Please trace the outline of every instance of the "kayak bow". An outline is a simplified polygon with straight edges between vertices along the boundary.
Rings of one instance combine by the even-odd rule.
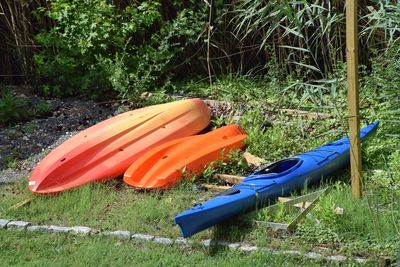
[[[188,237],[232,217],[248,211],[254,210],[264,205],[280,196],[284,196],[295,190],[301,189],[307,185],[318,181],[322,178],[348,165],[349,163],[349,143],[348,136],[344,138],[302,154],[278,161],[246,177],[241,184],[236,185],[213,198],[179,214],[174,219],[175,223],[179,225],[183,237]],[[379,120],[361,129],[361,140],[363,140],[373,132],[377,127]]]
[[[187,137],[168,142],[154,148],[142,156],[130,166],[124,175],[124,182],[134,187],[150,189],[168,189],[181,180],[184,171],[186,176],[199,175],[211,162],[219,160],[226,160],[231,152],[244,147],[244,141],[247,137],[242,128],[237,125],[228,125],[205,134]]]
[[[165,142],[178,138],[189,136],[197,133],[203,129],[209,124],[210,116],[208,108],[201,99],[188,99],[144,108],[127,112],[101,122],[75,135],[55,149],[40,162],[31,175],[29,182],[29,188],[32,192],[44,194],[58,192],[77,187],[90,182],[107,180],[122,175],[130,165],[139,157],[152,148]]]

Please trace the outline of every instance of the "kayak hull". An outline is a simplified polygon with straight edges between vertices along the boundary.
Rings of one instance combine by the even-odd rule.
[[[192,135],[197,133],[206,127],[210,121],[209,111],[205,103],[199,99],[188,99],[144,108],[127,112],[101,122],[73,136],[51,152],[40,162],[33,172],[29,180],[29,188],[32,192],[41,194],[54,193],[77,187],[90,182],[102,181],[114,178],[123,174],[126,169],[139,157],[152,148],[163,143],[174,139]]]
[[[203,170],[213,161],[226,160],[232,151],[242,148],[247,137],[242,128],[236,125],[228,125],[205,134],[187,137],[171,141],[155,147],[143,155],[128,168],[124,175],[124,182],[134,187],[149,189],[166,189],[170,188],[181,180],[182,176],[191,177],[200,175]]]
[[[297,155],[274,163],[246,177],[241,184],[236,185],[212,199],[202,203],[176,216],[174,220],[179,226],[183,237],[188,237],[239,214],[256,209],[267,204],[280,196],[288,195],[295,190],[299,190],[312,183],[318,182],[324,177],[331,174],[336,171],[346,167],[349,163],[349,145],[348,136],[344,138],[302,154]],[[363,140],[375,131],[379,122],[377,121],[361,129],[361,139]]]

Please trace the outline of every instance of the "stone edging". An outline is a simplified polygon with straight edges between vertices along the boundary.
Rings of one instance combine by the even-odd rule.
[[[182,238],[173,239],[165,237],[159,237],[148,234],[136,233],[121,230],[111,231],[101,231],[83,226],[77,226],[69,227],[53,225],[35,225],[25,221],[15,221],[4,219],[0,219],[0,229],[4,229],[20,231],[42,232],[51,233],[65,233],[86,236],[90,235],[109,236],[121,239],[130,239],[139,241],[152,242],[165,245],[180,244],[193,245],[194,241],[189,240]],[[316,260],[324,260],[332,262],[343,262],[347,260],[354,261],[358,263],[365,263],[368,259],[356,257],[347,257],[340,255],[325,256],[315,252],[310,252],[306,253],[295,250],[275,250],[263,247],[259,247],[241,243],[233,243],[219,240],[207,239],[199,242],[203,247],[220,246],[232,249],[237,249],[244,252],[253,252],[257,251],[266,253],[290,255],[297,255]]]

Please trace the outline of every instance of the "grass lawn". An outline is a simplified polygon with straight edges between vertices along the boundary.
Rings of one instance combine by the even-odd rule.
[[[257,252],[251,253],[246,253],[218,248],[196,248],[185,246],[172,245],[166,246],[147,242],[143,243],[132,241],[127,241],[101,237],[80,237],[57,234],[52,235],[37,233],[0,230],[0,247],[1,265],[8,266],[20,265],[33,266],[39,265],[44,266],[336,266],[340,265],[327,262],[312,260],[301,256],[291,255],[281,255]]]
[[[242,216],[193,236],[193,240],[212,238],[238,242],[247,242],[259,246],[279,249],[316,250],[322,252],[364,257],[374,259],[382,255],[395,258],[400,248],[400,205],[398,200],[400,196],[400,160],[398,130],[397,124],[392,122],[395,114],[388,112],[390,100],[380,101],[374,100],[370,91],[370,97],[361,98],[362,125],[379,118],[382,122],[377,133],[363,148],[364,164],[364,197],[358,201],[352,200],[348,170],[344,170],[333,177],[328,177],[318,186],[306,189],[303,193],[326,187],[331,189],[294,233],[278,232],[267,229],[263,226],[248,223],[252,219],[281,222],[290,220],[295,215],[279,209],[274,212],[262,211],[251,216]],[[27,178],[14,184],[0,186],[0,218],[25,220],[38,224],[59,224],[65,226],[83,225],[103,230],[125,230],[174,238],[180,236],[178,227],[172,223],[174,216],[192,206],[212,196],[211,192],[200,190],[189,180],[169,191],[137,191],[125,185],[119,180],[85,186],[52,197],[32,196],[27,188]],[[306,95],[296,98],[283,95],[264,84],[240,80],[224,80],[210,87],[188,84],[187,89],[198,94],[210,95],[214,98],[233,101],[235,110],[231,114],[214,119],[213,123],[215,127],[234,122],[241,124],[249,135],[246,151],[271,161],[306,151],[342,137],[346,132],[346,102],[344,94],[336,96],[334,104],[329,98],[321,98],[319,103]],[[43,263],[51,264],[54,259],[66,264],[80,263],[85,260],[93,264],[98,256],[110,263],[139,263],[145,265],[192,265],[197,262],[203,265],[217,264],[236,265],[250,264],[261,265],[312,265],[312,262],[301,263],[301,259],[257,254],[247,256],[234,252],[220,251],[213,253],[197,248],[182,251],[177,247],[161,247],[149,244],[139,246],[132,242],[127,242],[58,236],[45,237],[39,234],[7,232],[2,231],[1,235],[4,257],[10,264],[18,258],[41,262],[41,257],[54,258]],[[269,107],[301,108],[333,114],[334,118],[322,120],[307,120],[300,117],[286,115]],[[214,183],[211,174],[216,171],[231,174],[245,174],[249,172],[239,157],[235,156],[231,163],[219,166],[218,170],[207,170],[200,182]],[[13,205],[32,197],[32,202],[17,209],[9,209]],[[75,258],[68,258],[69,252],[57,254],[56,251],[74,251]],[[343,215],[338,215],[333,212],[338,207],[345,209]],[[267,119],[273,121],[273,127],[265,127]],[[41,241],[42,245],[35,244],[34,240]],[[38,251],[38,255],[28,251]],[[19,248],[11,250],[6,247]],[[20,254],[14,258],[13,253]]]

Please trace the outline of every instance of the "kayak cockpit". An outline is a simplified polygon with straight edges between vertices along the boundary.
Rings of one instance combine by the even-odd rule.
[[[296,169],[302,164],[303,160],[299,158],[287,158],[289,159],[284,159],[276,162],[256,172],[252,175],[248,176],[244,181],[246,181],[256,179],[267,179],[271,178],[271,179],[284,175],[293,171]]]

